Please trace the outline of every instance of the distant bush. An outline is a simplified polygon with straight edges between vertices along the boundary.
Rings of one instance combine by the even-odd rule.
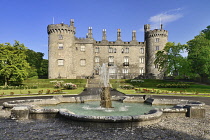
[[[36,85],[28,86],[20,85],[18,86],[6,86],[0,87],[1,90],[9,90],[22,89],[36,89],[39,87]]]
[[[157,84],[156,87],[159,88],[189,88],[190,86],[190,84],[180,83],[176,83],[178,84],[172,83],[174,84]]]
[[[120,85],[120,88],[125,89],[134,89],[134,86],[130,85]]]

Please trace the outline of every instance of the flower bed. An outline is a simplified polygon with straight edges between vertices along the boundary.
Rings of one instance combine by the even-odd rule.
[[[72,89],[77,89],[77,85],[72,83],[67,83],[63,84],[59,82],[57,82],[54,86],[54,88],[59,89],[57,88],[62,88],[62,87],[67,90]]]

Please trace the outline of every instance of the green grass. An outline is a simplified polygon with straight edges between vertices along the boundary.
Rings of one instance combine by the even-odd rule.
[[[58,81],[63,81],[63,83],[73,83],[77,85],[79,87],[84,87],[86,84],[86,79],[28,79],[24,81],[23,84],[24,85],[30,86],[35,85],[39,87],[37,88],[48,88],[53,87],[53,86],[56,82],[56,81],[60,82]]]
[[[192,82],[188,82],[186,83],[191,85],[190,86],[189,88],[157,88],[156,85],[159,84],[166,84],[179,83],[177,82],[172,81],[168,81],[153,79],[145,79],[143,83],[137,82],[130,82],[130,80],[126,79],[128,80],[122,79],[124,80],[110,80],[113,88],[114,88],[126,94],[146,94],[144,93],[136,93],[134,89],[128,90],[122,89],[118,87],[121,85],[131,85],[135,87],[136,88],[140,89],[140,91],[144,91],[142,90],[144,89],[152,91],[152,94],[156,94],[179,95],[186,95],[203,96],[210,96],[210,87],[209,85],[205,85],[197,84]]]
[[[43,95],[52,95],[50,94],[46,94],[48,89],[49,91],[50,89],[50,93],[54,93],[52,92],[56,90],[61,90],[61,89],[55,89],[54,86],[57,83],[55,82],[59,82],[64,81],[61,83],[73,83],[77,85],[77,89],[69,90],[62,90],[62,93],[56,93],[56,96],[58,94],[77,94],[81,93],[84,89],[86,84],[86,79],[27,79],[22,83],[24,87],[24,89],[9,89],[5,90],[1,89],[0,92],[0,97],[17,96],[26,96]],[[27,88],[32,86],[37,86],[37,89],[33,89]],[[42,94],[38,94],[40,90],[41,92],[43,89],[43,93]],[[55,94],[55,93],[53,94],[54,96]],[[13,91],[13,96],[12,94]],[[29,93],[30,91],[30,95]]]
[[[17,90],[19,89],[15,90],[0,90],[0,94],[1,96],[4,92],[4,95],[10,95],[11,92],[14,92],[14,95],[27,95],[29,94],[29,90],[31,95],[36,94],[40,93],[38,92],[42,90],[43,90],[43,93],[39,95],[43,95],[47,93],[47,89],[48,90],[52,91],[50,93],[54,92],[53,91],[59,90],[61,89],[49,88],[40,88],[36,89],[25,89]],[[78,88],[73,90],[63,90],[61,91],[65,94],[78,94],[80,93],[85,89],[81,87]]]

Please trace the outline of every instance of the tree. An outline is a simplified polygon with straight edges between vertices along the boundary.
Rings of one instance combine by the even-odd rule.
[[[188,52],[188,61],[190,62],[191,72],[195,74],[196,76],[201,78],[210,77],[210,26],[208,26],[207,29],[202,30],[200,34],[194,37],[195,38],[187,42],[188,46],[187,48]]]
[[[14,45],[9,44],[11,43],[0,44],[0,76],[4,78],[3,80],[5,84],[5,86],[7,86],[9,82],[14,82],[19,83],[23,81],[28,75],[28,70],[29,72],[30,67],[26,60],[26,56],[25,52],[27,48],[23,45],[25,44],[21,44],[17,41],[15,41]]]
[[[173,42],[167,42],[163,50],[156,53],[156,57],[155,64],[158,65],[159,71],[165,71],[166,76],[167,75],[171,75],[176,77],[179,78],[186,76],[186,75],[188,72],[188,68],[187,59],[181,55],[181,52],[183,52],[186,46],[187,45],[181,45],[180,43],[176,44]]]
[[[43,59],[41,65],[41,67],[39,75],[40,78],[47,78],[48,76],[48,60],[47,59]]]
[[[27,57],[26,59],[29,64],[30,64],[31,70],[29,74],[29,77],[35,77],[33,76],[43,77],[47,77],[48,73],[48,60],[43,59],[44,54],[40,52],[36,52],[32,50],[28,49],[26,52]]]

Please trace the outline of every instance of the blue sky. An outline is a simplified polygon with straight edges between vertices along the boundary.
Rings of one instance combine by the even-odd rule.
[[[137,40],[142,42],[144,39],[143,28],[144,24],[151,24],[153,28],[159,28],[160,20],[164,25],[164,29],[169,30],[169,41],[178,43],[179,42],[183,44],[192,39],[210,24],[210,0],[0,0],[0,43],[4,43],[8,42],[12,44],[17,40],[25,44],[25,46],[37,52],[42,52],[45,54],[44,58],[47,59],[48,47],[47,25],[52,24],[54,19],[54,23],[57,24],[64,22],[64,24],[69,24],[70,19],[74,19],[76,28],[76,37],[85,37],[89,26],[93,28],[93,37],[99,42],[102,38],[102,29],[107,29],[107,39],[110,41],[115,41],[117,37],[117,29],[120,28],[122,32],[122,41],[131,41],[131,34],[132,30],[137,30]]]

